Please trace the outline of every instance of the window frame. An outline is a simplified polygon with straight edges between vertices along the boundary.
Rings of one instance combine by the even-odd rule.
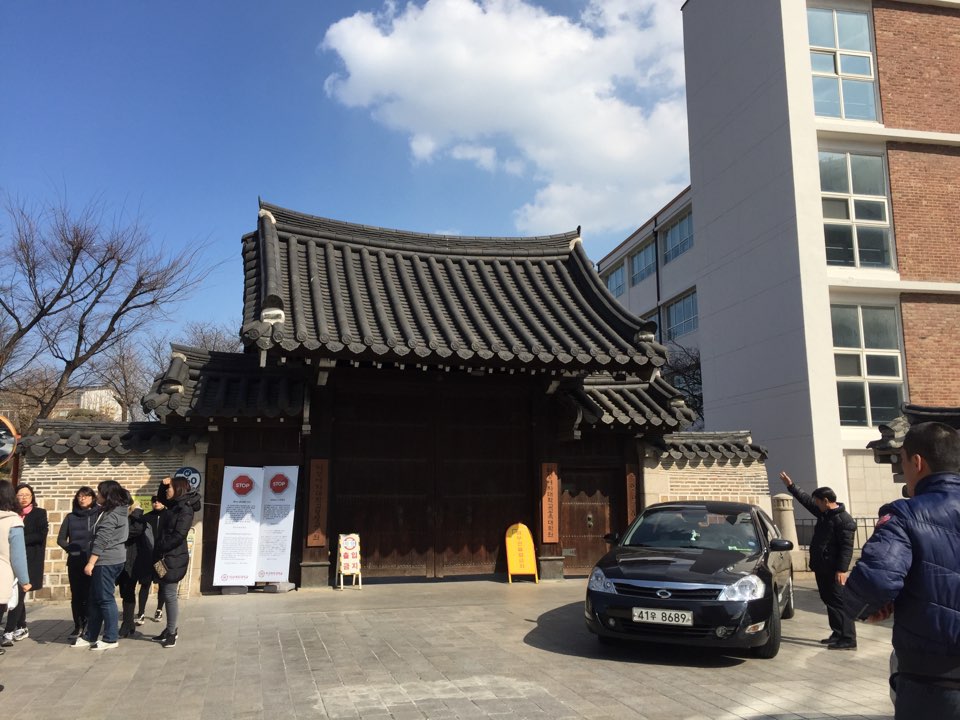
[[[865,412],[865,423],[853,422],[845,422],[841,415],[839,419],[841,427],[877,427],[879,423],[890,421],[884,418],[875,422],[870,393],[871,385],[878,386],[883,385],[900,387],[900,404],[907,400],[903,332],[899,303],[895,302],[862,302],[855,300],[838,299],[830,302],[831,316],[831,332],[832,352],[834,359],[834,372],[839,411],[840,383],[851,384],[858,383],[862,386]],[[864,333],[863,308],[871,308],[892,310],[895,323],[897,348],[867,348]],[[847,347],[837,346],[833,337],[833,308],[857,308],[857,329],[859,337],[859,347]],[[882,358],[897,358],[897,376],[868,373],[867,357]],[[859,365],[859,374],[840,375],[836,366],[837,356],[856,357]]]
[[[676,297],[677,298],[664,305],[664,321],[663,336],[665,340],[672,341],[697,330],[699,326],[699,310],[696,287]],[[690,299],[693,301],[693,314],[677,323],[671,324],[671,310]],[[681,328],[683,330],[677,333],[677,328]]]
[[[628,261],[630,272],[630,285],[635,286],[648,277],[652,275],[656,272],[657,257],[656,244],[653,239],[644,243],[633,253],[629,257]],[[643,254],[647,253],[649,250],[650,254],[649,262],[638,269],[634,268],[635,261]]]
[[[875,148],[837,147],[829,146],[818,147],[818,170],[820,177],[821,212],[823,213],[824,241],[826,247],[828,225],[847,227],[851,228],[853,264],[833,262],[827,257],[827,267],[833,267],[878,270],[897,270],[896,250],[892,217],[892,203],[888,160],[885,150]],[[852,159],[854,157],[876,157],[880,159],[884,185],[884,195],[872,195],[855,192],[853,186],[853,174]],[[858,228],[886,229],[888,264],[884,265],[861,264],[860,245]],[[846,192],[827,191],[822,188],[822,169],[820,165],[820,155],[825,153],[844,156],[847,188]],[[885,220],[880,221],[856,218],[856,201],[883,202]],[[827,217],[823,210],[823,200],[843,200],[847,206],[847,218]]]
[[[691,249],[694,244],[694,231],[692,215],[692,209],[688,208],[673,219],[664,229],[658,232],[663,239],[663,261],[664,265],[676,259]],[[681,223],[689,219],[689,233],[685,236],[680,236]],[[671,243],[671,233],[675,229],[677,233],[677,240]]]
[[[840,4],[827,6],[821,5],[808,5],[806,9],[808,30],[807,45],[811,76],[811,89],[815,78],[825,78],[834,79],[838,88],[839,115],[818,113],[816,107],[816,98],[814,92],[814,113],[816,117],[829,118],[851,121],[881,123],[882,119],[877,68],[875,33],[872,14],[869,7]],[[837,16],[838,12],[863,15],[866,19],[869,51],[840,48],[839,32]],[[874,118],[848,117],[844,95],[844,80],[870,83],[873,100]],[[811,44],[809,34],[809,11],[830,11],[832,16],[834,47]],[[871,73],[867,75],[843,71],[841,56],[868,58]],[[829,54],[833,56],[833,73],[814,69],[812,59],[814,53]]]
[[[606,272],[603,276],[603,281],[606,288],[614,297],[619,297],[623,295],[625,291],[625,264],[621,261],[617,267]],[[619,283],[612,286],[611,282],[619,273]]]

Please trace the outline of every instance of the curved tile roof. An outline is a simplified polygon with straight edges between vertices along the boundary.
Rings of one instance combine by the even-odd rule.
[[[666,350],[653,339],[654,325],[629,314],[606,292],[583,249],[577,232],[543,237],[515,238],[456,237],[399,231],[318,218],[261,202],[258,231],[243,237],[245,280],[242,337],[248,348],[396,362],[457,363],[582,371],[621,370],[636,373],[641,366],[648,373],[665,362]]]
[[[635,379],[618,381],[608,374],[596,374],[584,379],[582,386],[574,385],[561,390],[579,406],[584,415],[584,420],[590,424],[625,429],[640,429],[657,428],[662,432],[688,427],[696,418],[695,412],[686,406],[680,393],[657,375],[646,383]]]
[[[123,455],[131,453],[145,454],[149,453],[160,454],[193,450],[196,443],[207,440],[205,433],[167,427],[157,422],[108,423],[65,421],[39,421],[37,433],[21,440],[21,445],[26,453],[36,457],[43,457],[51,453],[55,456],[71,454],[81,456],[93,453],[101,455],[112,453]]]
[[[880,424],[877,429],[881,437],[868,443],[866,448],[874,450],[874,458],[877,463],[894,465],[893,472],[898,475],[901,471],[899,452],[905,436],[911,425],[929,421],[945,423],[960,430],[960,407],[950,407],[924,406],[912,404],[903,404],[901,408],[902,414],[888,423]]]
[[[170,365],[165,373],[157,379],[142,400],[143,409],[162,418],[172,414],[184,417],[191,415],[214,417],[258,417],[297,416],[302,412],[305,385],[303,376],[285,366],[272,366],[261,368],[255,354],[215,352],[173,344]]]
[[[684,459],[691,461],[702,461],[711,459],[721,461],[740,460],[744,461],[767,460],[768,453],[765,447],[753,443],[750,433],[746,431],[730,432],[678,432],[663,436],[663,445],[658,447],[661,453],[661,458]]]

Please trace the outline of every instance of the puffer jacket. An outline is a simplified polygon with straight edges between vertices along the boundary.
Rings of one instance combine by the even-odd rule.
[[[836,508],[821,512],[810,495],[793,484],[788,487],[789,491],[817,520],[809,547],[810,557],[810,569],[816,572],[827,573],[846,572],[849,568],[852,556],[856,523],[840,502]]]
[[[164,577],[157,580],[162,583],[176,583],[182,580],[186,574],[189,562],[189,556],[186,538],[193,523],[195,513],[202,507],[199,492],[190,491],[178,499],[167,500],[167,509],[159,516],[159,533],[155,545],[155,559],[164,561],[167,571]]]
[[[893,501],[886,509],[869,541],[863,546],[861,558],[847,580],[844,595],[846,610],[855,617],[870,614],[893,600],[894,604],[893,644],[902,673],[960,679],[960,475],[953,473],[934,473],[918,482],[913,499]]]
[[[72,510],[64,519],[60,527],[57,541],[58,545],[71,556],[82,557],[85,561],[89,556],[93,538],[93,530],[100,510],[95,506],[85,509],[77,507]]]

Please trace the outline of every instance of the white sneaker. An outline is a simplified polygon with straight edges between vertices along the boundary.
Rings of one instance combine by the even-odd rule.
[[[77,648],[91,648],[94,644],[88,641],[81,636],[78,636],[71,646]]]
[[[101,640],[91,647],[92,650],[104,650],[113,649],[118,647],[118,642],[109,642]]]
[[[18,642],[29,637],[29,632],[28,628],[19,628],[12,633],[13,640]]]

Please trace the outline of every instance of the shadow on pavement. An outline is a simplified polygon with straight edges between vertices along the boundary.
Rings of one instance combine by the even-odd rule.
[[[539,649],[565,655],[665,666],[676,666],[710,668],[721,668],[737,666],[745,662],[744,658],[729,656],[726,652],[711,648],[620,642],[610,645],[601,645],[597,637],[588,631],[584,623],[582,602],[574,602],[541,614],[536,620],[527,620],[537,624],[524,638],[524,643]]]

